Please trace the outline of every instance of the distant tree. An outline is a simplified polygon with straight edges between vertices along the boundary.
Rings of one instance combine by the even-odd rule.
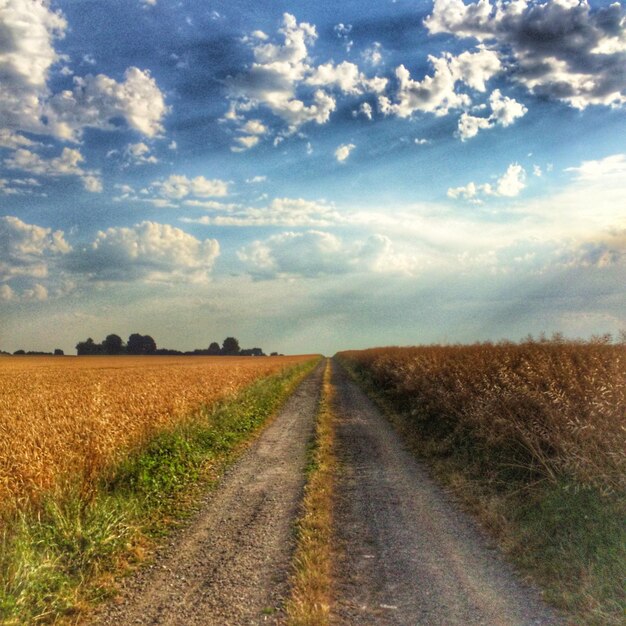
[[[141,354],[152,354],[156,352],[157,348],[156,343],[152,337],[148,335],[143,336],[137,333],[135,333],[130,335],[127,343],[127,352],[130,354],[140,355]]]
[[[143,336],[144,344],[144,354],[153,354],[157,349],[157,345],[154,339],[148,335]]]
[[[219,355],[220,353],[220,347],[218,343],[216,342],[212,342],[209,346],[207,352],[210,355]]]
[[[224,341],[222,347],[222,355],[237,355],[240,351],[240,347],[239,342],[236,338],[232,337],[227,337]]]
[[[105,354],[112,355],[116,355],[121,353],[123,349],[123,343],[122,338],[115,334],[109,334],[105,339],[103,343],[103,350]]]
[[[25,355],[26,353],[23,349],[19,349],[13,352],[14,355]]]
[[[56,348],[54,351],[54,355],[57,356],[62,356],[64,355],[64,351],[62,349]]]
[[[78,355],[87,355],[102,354],[102,344],[96,344],[92,338],[88,338],[85,342],[79,342],[76,346],[76,350]]]

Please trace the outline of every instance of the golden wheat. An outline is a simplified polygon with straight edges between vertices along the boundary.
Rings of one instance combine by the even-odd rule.
[[[200,406],[210,404],[233,393],[256,380],[311,357],[232,358],[214,357],[124,357],[8,357],[0,359],[0,513],[22,508],[37,501],[43,494],[70,480],[88,489],[103,469],[158,431],[190,417]]]
[[[516,464],[553,481],[563,477],[574,478],[578,483],[619,490],[626,489],[626,346],[595,342],[570,342],[558,340],[522,343],[480,344],[468,346],[433,346],[402,348],[383,348],[342,353],[345,358],[367,371],[376,385],[426,433],[435,431],[441,439],[461,441],[466,434],[482,445],[505,452],[504,463]]]

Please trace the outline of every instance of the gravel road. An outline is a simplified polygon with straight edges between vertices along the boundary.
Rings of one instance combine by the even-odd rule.
[[[288,581],[294,544],[293,522],[296,518],[304,484],[304,469],[307,459],[307,445],[312,436],[320,391],[323,369],[321,365],[300,385],[279,414],[236,464],[227,471],[218,489],[208,496],[194,520],[158,557],[153,566],[128,579],[120,599],[106,607],[91,623],[120,626],[139,624],[189,626],[275,624],[281,621],[280,605],[288,592]]]
[[[338,417],[337,440],[340,469],[336,493],[335,514],[339,551],[337,567],[335,620],[336,624],[426,626],[515,625],[524,626],[562,623],[542,601],[537,592],[523,585],[479,530],[429,477],[424,469],[406,448],[396,432],[338,364],[334,362],[335,410]]]

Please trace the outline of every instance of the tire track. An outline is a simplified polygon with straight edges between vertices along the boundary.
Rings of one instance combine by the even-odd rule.
[[[192,523],[163,553],[149,569],[141,571],[129,580],[117,603],[108,605],[94,622],[103,625],[138,624],[187,626],[204,625],[277,624],[281,619],[281,607],[288,592],[288,580],[294,543],[293,523],[296,518],[304,484],[304,469],[307,459],[307,446],[312,436],[318,404],[323,368],[323,362],[301,383],[279,414],[245,453],[226,473],[217,490],[210,494]]]
[[[560,624],[558,616],[543,603],[538,592],[524,585],[472,521],[451,502],[404,445],[394,429],[336,362],[333,381],[336,388],[337,448],[340,470],[336,486],[335,521],[339,551],[336,573],[335,623],[360,625],[495,626],[523,626]]]

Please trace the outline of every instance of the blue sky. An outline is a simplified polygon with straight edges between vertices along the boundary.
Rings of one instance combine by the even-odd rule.
[[[91,335],[150,333],[161,347],[194,348],[235,334],[242,344],[286,352],[325,352],[378,345],[501,339],[558,331],[577,337],[626,329],[626,9],[623,2],[445,0],[330,3],[142,0],[0,1],[0,350],[65,348]]]

